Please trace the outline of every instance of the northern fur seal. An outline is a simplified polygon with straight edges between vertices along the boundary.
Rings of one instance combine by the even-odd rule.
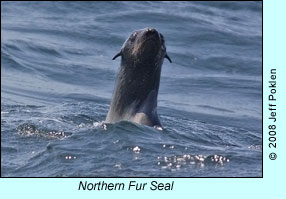
[[[172,62],[166,52],[164,37],[156,29],[150,28],[146,28],[140,30],[134,31],[124,43],[119,53],[114,56],[113,60],[120,56],[121,56],[121,63],[114,90],[109,111],[105,121],[107,123],[113,123],[122,120],[126,120],[150,126],[161,127],[161,123],[157,114],[157,99],[160,81],[161,68],[163,63],[164,58],[166,58],[171,62]]]

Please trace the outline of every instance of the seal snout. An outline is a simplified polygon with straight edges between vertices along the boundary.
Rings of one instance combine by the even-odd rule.
[[[145,28],[143,33],[144,37],[148,39],[148,38],[152,38],[157,40],[158,38],[159,40],[159,34],[157,30],[153,28]]]
[[[143,28],[142,35],[142,42],[152,42],[150,43],[148,44],[159,46],[160,44],[160,38],[159,33],[156,29],[152,28],[145,28],[144,30]]]
[[[156,35],[157,34],[158,36],[158,33],[156,29],[152,28],[146,28],[145,33],[146,36],[152,35]]]

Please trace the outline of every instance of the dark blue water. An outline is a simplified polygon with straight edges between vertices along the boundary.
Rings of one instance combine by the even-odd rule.
[[[262,2],[1,2],[1,176],[106,176],[207,177],[211,176],[228,177],[258,177],[262,175],[262,91]],[[108,111],[120,60],[111,61],[131,32],[146,27],[155,27],[165,36],[167,51],[173,61],[171,65],[166,59],[163,65],[158,103],[158,112],[165,130],[159,131],[153,128],[124,121],[104,128],[102,124]]]

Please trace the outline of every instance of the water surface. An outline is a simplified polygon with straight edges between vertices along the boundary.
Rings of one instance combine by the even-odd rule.
[[[44,176],[53,177],[57,176],[70,177],[78,176],[169,177],[262,177],[262,31],[262,2],[1,2],[1,175],[7,177]],[[161,131],[148,127],[124,121],[103,128],[102,123],[108,111],[120,60],[111,61],[131,32],[146,27],[155,27],[165,36],[167,51],[173,61],[171,65],[166,59],[163,65],[158,102],[158,113],[165,129]]]

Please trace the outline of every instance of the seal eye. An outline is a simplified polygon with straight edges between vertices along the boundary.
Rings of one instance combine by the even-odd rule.
[[[137,33],[135,32],[131,34],[130,39],[131,42],[134,42],[137,35]]]

